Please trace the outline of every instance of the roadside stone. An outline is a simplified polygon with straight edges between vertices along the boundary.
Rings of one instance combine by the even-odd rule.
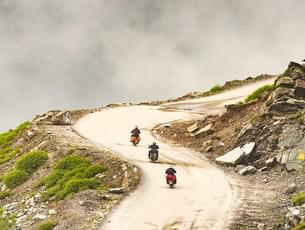
[[[219,157],[215,159],[216,162],[222,164],[226,164],[235,166],[236,165],[243,161],[246,158],[250,157],[251,153],[252,154],[255,147],[255,142],[251,142],[249,143],[242,146],[243,147],[238,147]]]
[[[187,128],[187,132],[192,133],[199,129],[198,124],[197,122]]]
[[[213,132],[212,125],[213,124],[210,124],[208,125],[203,128],[199,129],[196,133],[190,135],[193,136],[198,136],[198,135],[211,133]]]
[[[270,167],[275,165],[276,161],[276,157],[272,157],[274,158],[267,159],[265,162],[266,166]]]
[[[234,166],[238,164],[244,159],[245,155],[244,151],[239,147],[236,148],[230,151],[222,156],[216,158],[215,160],[217,163],[224,164],[232,165]]]
[[[111,188],[110,187],[109,192],[116,194],[120,194],[125,193],[125,189],[123,187],[119,187],[117,188]]]
[[[234,170],[236,173],[237,173],[246,167],[245,165],[237,165]]]
[[[293,183],[289,185],[288,186],[284,192],[286,194],[291,194],[295,192],[296,192],[297,187],[295,183]]]
[[[239,171],[238,173],[243,176],[243,175],[252,174],[256,173],[257,171],[257,169],[253,166],[248,166],[244,168]]]

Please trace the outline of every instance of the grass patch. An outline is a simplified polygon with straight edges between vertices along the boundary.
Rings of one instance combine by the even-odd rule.
[[[9,188],[14,188],[28,180],[31,174],[35,171],[47,161],[48,157],[46,152],[42,151],[33,151],[24,155],[16,162],[15,169],[7,173],[2,177],[3,181],[7,186]]]
[[[0,208],[0,229],[3,230],[7,230],[14,226],[16,222],[16,217],[15,215],[8,217],[3,217],[4,208]]]
[[[220,92],[224,90],[224,88],[223,87],[219,85],[216,85],[212,87],[208,92],[208,93],[212,93],[212,94]]]
[[[0,150],[0,165],[12,159],[14,156],[20,152],[20,149],[13,149],[9,147],[5,148],[4,148]]]
[[[305,223],[302,223],[293,228],[293,230],[305,230]]]
[[[292,201],[293,205],[301,205],[305,203],[305,193],[304,191],[299,193],[298,193],[292,196]]]
[[[5,132],[0,134],[0,146],[6,145],[7,144],[13,140],[15,138],[23,131],[30,126],[31,123],[28,121],[27,121],[18,126],[16,129]]]
[[[11,192],[7,191],[0,191],[0,200],[2,200],[11,195]]]
[[[48,220],[42,223],[38,226],[38,230],[51,230],[55,228],[58,223],[56,221],[52,220]]]
[[[75,155],[70,155],[59,161],[52,172],[46,177],[41,180],[38,184],[38,186],[46,186],[47,191],[42,194],[45,201],[53,197],[59,200],[66,198],[69,194],[74,194],[87,189],[96,189],[101,186],[101,183],[96,180],[95,175],[103,172],[107,170],[107,167],[103,165],[92,164],[89,159],[81,156]]]
[[[248,103],[253,101],[257,99],[263,94],[266,92],[273,90],[274,86],[272,85],[266,85],[261,87],[256,90],[245,99],[245,103]]]
[[[22,171],[26,172],[30,174],[34,172],[35,171],[47,161],[48,157],[48,156],[47,152],[41,151],[33,151],[24,155],[18,160],[16,164],[16,168]]]
[[[11,189],[14,188],[28,180],[29,176],[29,174],[23,171],[16,169],[13,170],[7,173],[3,176],[3,181],[6,185],[7,187]]]

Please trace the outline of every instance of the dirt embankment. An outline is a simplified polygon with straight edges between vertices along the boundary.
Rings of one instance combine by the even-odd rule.
[[[94,111],[82,110],[80,111],[51,111],[46,114],[35,118],[31,124],[10,141],[0,146],[0,152],[5,149],[18,149],[18,153],[9,160],[3,163],[0,168],[0,174],[3,179],[6,174],[16,168],[20,159],[31,151],[43,151],[47,152],[48,158],[44,165],[35,170],[24,183],[12,188],[8,188],[4,181],[0,182],[0,190],[7,195],[0,198],[0,203],[1,210],[0,223],[0,229],[37,229],[40,224],[56,224],[56,229],[95,229],[108,213],[128,192],[133,190],[139,181],[139,172],[136,167],[118,158],[108,151],[99,149],[90,142],[82,138],[73,131],[72,124],[81,117]],[[50,199],[45,199],[45,194],[50,191],[47,184],[43,186],[38,185],[41,180],[55,171],[60,161],[69,156],[77,156],[64,167],[70,167],[81,159],[88,162],[84,162],[89,166],[95,164],[92,168],[99,169],[97,165],[107,169],[100,173],[93,173],[91,179],[84,179],[84,181],[89,182],[93,181],[101,185],[94,189],[90,189],[83,184],[77,184],[81,179],[82,167],[75,170],[71,170],[64,175],[61,180],[63,181],[70,177],[71,181],[63,186],[62,190],[69,188],[71,192],[68,196],[63,199],[51,195]],[[111,193],[110,188],[115,188]],[[52,189],[57,190],[53,186]],[[75,173],[78,169],[78,174]]]
[[[273,89],[265,91],[248,103],[232,105],[227,107],[227,111],[221,115],[209,116],[196,120],[185,122],[178,122],[168,125],[156,127],[156,132],[163,137],[188,148],[192,148],[201,153],[203,157],[213,161],[217,158],[235,149],[249,143],[255,143],[255,147],[251,154],[243,158],[232,166],[222,165],[226,172],[241,178],[242,183],[238,186],[243,186],[246,191],[242,198],[243,201],[235,221],[230,229],[290,229],[304,221],[304,213],[299,205],[303,204],[303,201],[292,207],[292,197],[299,197],[305,188],[305,182],[303,168],[304,163],[303,157],[305,150],[305,139],[304,135],[305,125],[305,70],[304,66],[292,62],[284,73],[278,76]],[[243,174],[246,167],[250,170]]]

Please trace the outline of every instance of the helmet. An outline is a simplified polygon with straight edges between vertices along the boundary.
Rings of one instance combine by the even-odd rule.
[[[154,146],[156,143],[157,142],[153,142]]]
[[[136,124],[135,128],[137,129],[138,127]]]

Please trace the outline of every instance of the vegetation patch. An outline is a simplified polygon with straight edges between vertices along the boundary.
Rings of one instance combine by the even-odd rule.
[[[224,90],[224,87],[223,87],[219,85],[216,85],[214,86],[207,92],[212,94],[220,92]]]
[[[31,123],[28,121],[27,121],[18,126],[16,129],[5,132],[0,134],[0,146],[6,145],[14,139],[27,128],[29,127]]]
[[[9,189],[10,188],[14,188],[28,180],[29,176],[29,174],[23,171],[16,169],[13,170],[7,173],[3,176],[3,181]]]
[[[28,173],[31,174],[35,171],[47,161],[48,157],[48,156],[47,152],[41,151],[33,151],[24,155],[18,160],[16,164],[16,168],[20,170]]]
[[[7,191],[0,191],[0,200],[4,199],[12,194],[10,193],[12,192]]]
[[[17,162],[14,169],[3,176],[3,182],[10,188],[14,188],[28,180],[31,174],[35,171],[47,161],[48,157],[46,152],[42,151],[32,151],[22,156]]]
[[[304,191],[299,193],[298,193],[292,196],[292,201],[293,205],[301,205],[305,203],[305,193]]]
[[[3,230],[7,230],[14,226],[16,222],[16,217],[14,216],[7,216],[5,217],[3,216],[4,210],[3,208],[0,208],[0,229]]]
[[[55,228],[58,223],[56,221],[52,220],[48,220],[42,223],[38,226],[38,230],[51,230]]]
[[[261,87],[256,90],[245,99],[245,103],[248,103],[253,101],[257,99],[262,95],[265,93],[274,89],[274,86],[272,85],[266,85]]]
[[[305,223],[302,223],[298,225],[294,228],[292,229],[295,230],[305,230]]]
[[[103,172],[107,170],[107,167],[103,165],[92,164],[89,159],[81,156],[75,155],[70,155],[59,161],[52,172],[48,176],[44,178],[39,182],[38,186],[46,186],[47,191],[42,194],[43,198],[47,200],[54,197],[59,200],[61,200],[71,194],[74,194],[87,189],[95,189],[101,186],[100,182],[96,180],[95,175]]]
[[[19,153],[21,151],[18,149],[13,149],[9,147],[7,147],[0,150],[0,165],[12,159],[15,155]]]

